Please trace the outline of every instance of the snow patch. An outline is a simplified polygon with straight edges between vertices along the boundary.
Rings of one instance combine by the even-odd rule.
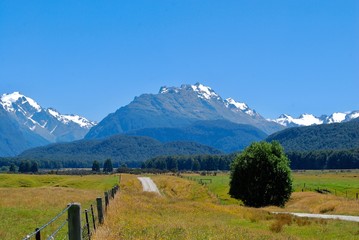
[[[340,123],[344,121],[347,115],[348,114],[344,113],[336,112],[338,113],[333,113],[331,117],[328,119],[328,123]]]
[[[354,112],[350,114],[349,117],[350,119],[354,119],[359,117],[359,112]]]
[[[21,104],[29,103],[30,107],[31,106],[39,112],[41,111],[41,108],[39,104],[37,104],[37,102],[30,98],[23,95],[18,92],[13,92],[15,93],[7,94],[3,94],[1,98],[2,104],[6,110],[14,112],[14,109],[12,105],[14,103],[15,103],[21,99],[22,100]]]
[[[293,118],[293,117],[289,115],[283,114],[278,119],[274,120],[273,121],[284,126],[287,126],[293,123],[297,125],[303,126],[318,125],[323,123],[323,121],[311,114],[303,114],[298,118]]]
[[[46,110],[48,111],[48,113],[64,124],[68,124],[71,122],[72,122],[79,125],[80,127],[89,129],[90,128],[96,125],[96,123],[94,122],[92,122],[85,118],[77,115],[63,115],[56,111],[56,110],[50,108]]]
[[[226,102],[226,106],[229,107],[229,105],[232,105],[241,110],[247,110],[248,108],[248,106],[244,103],[237,102],[233,99],[232,98],[228,98],[224,101]]]
[[[189,86],[193,89],[192,90],[198,93],[198,97],[203,98],[201,99],[206,99],[208,100],[212,98],[219,98],[219,95],[214,92],[211,88],[203,85],[199,83],[198,83],[194,85]]]

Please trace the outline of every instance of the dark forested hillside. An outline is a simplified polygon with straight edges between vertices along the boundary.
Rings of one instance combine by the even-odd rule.
[[[298,127],[286,129],[282,131],[273,134],[268,137],[266,141],[279,141],[287,152],[292,151],[302,151],[325,150],[329,150],[352,149],[359,148],[359,121],[352,121],[344,123],[338,123],[325,125],[321,125],[306,127]]]
[[[28,150],[19,155],[18,158],[21,159],[34,160],[42,162],[54,161],[63,163],[63,165],[77,167],[86,165],[89,166],[95,160],[102,161],[109,158],[116,162],[126,162],[133,161],[140,162],[161,155],[181,155],[204,154],[218,154],[222,152],[214,148],[191,142],[177,142],[163,143],[148,137],[144,137],[121,135],[117,135],[101,140],[84,140],[68,143],[54,144],[43,147],[40,147]]]
[[[242,150],[254,141],[260,141],[266,138],[268,136],[264,132],[253,126],[244,124],[238,124],[225,120],[214,120],[212,121],[199,121],[186,127],[178,128],[150,128],[133,131],[125,134],[132,135],[147,136],[154,138],[162,142],[181,141],[191,141],[196,142],[213,147],[220,150],[228,153]]]

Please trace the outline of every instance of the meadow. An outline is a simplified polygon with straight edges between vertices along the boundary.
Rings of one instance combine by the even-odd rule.
[[[0,239],[4,240],[23,239],[27,234],[32,232],[38,227],[42,226],[64,209],[65,209],[68,203],[76,202],[81,203],[82,209],[88,208],[91,204],[95,202],[96,197],[102,196],[105,190],[109,189],[118,183],[118,176],[107,175],[71,176],[49,175],[0,174]],[[51,225],[42,232],[42,236],[46,236],[58,226]],[[63,221],[66,217],[66,213],[63,218],[58,221]]]
[[[352,171],[308,171],[294,172],[292,176],[294,192],[292,195],[290,200],[284,208],[277,208],[273,207],[265,208],[274,211],[283,211],[313,213],[318,213],[339,214],[359,216],[359,201],[356,201],[356,193],[359,193],[359,172],[354,170]],[[220,174],[216,176],[203,176],[191,174],[188,174],[184,177],[197,181],[203,181],[211,192],[216,195],[220,202],[222,204],[226,205],[236,203],[241,204],[241,202],[228,196],[229,186],[229,174]],[[324,193],[317,193],[318,189]],[[208,179],[210,179],[211,183],[210,184]]]
[[[270,208],[258,209],[244,207],[236,200],[228,199],[224,185],[228,184],[228,176],[212,176],[212,184],[202,185],[195,181],[174,176],[158,175],[151,177],[160,189],[162,196],[151,193],[142,192],[142,186],[134,175],[122,175],[121,190],[110,207],[103,226],[97,231],[93,239],[100,240],[105,239],[109,240],[122,239],[359,239],[359,224],[345,221],[299,218],[287,215],[278,215],[269,213]],[[193,178],[207,178],[207,176],[190,176]],[[294,194],[307,194],[298,192]]]
[[[152,193],[142,193],[142,187],[136,176],[123,174],[121,179],[121,191],[110,204],[108,213],[105,218],[105,222],[97,231],[92,239],[102,240],[129,239],[359,239],[359,223],[331,220],[324,220],[301,218],[285,215],[270,214],[274,211],[283,211],[337,214],[359,215],[359,201],[335,195],[331,189],[339,189],[353,193],[358,190],[358,172],[333,172],[307,171],[293,174],[295,191],[285,208],[269,207],[258,209],[244,207],[239,200],[233,199],[228,195],[228,188],[229,178],[228,174],[219,174],[215,176],[204,176],[189,174],[182,178],[168,175],[150,175],[161,191],[162,197]],[[0,218],[0,239],[22,239],[36,228],[42,226],[65,208],[68,203],[75,202],[81,203],[83,209],[87,208],[99,196],[118,182],[119,177],[115,175],[101,175],[79,176],[0,174]],[[318,188],[326,188],[333,193],[323,194],[312,191]],[[58,226],[51,226],[41,234],[45,237]],[[201,180],[208,184],[202,185],[197,182]],[[67,236],[65,232],[59,236]],[[305,182],[306,189],[302,190]]]

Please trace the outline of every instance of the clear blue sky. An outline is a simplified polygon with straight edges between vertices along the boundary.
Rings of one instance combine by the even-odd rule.
[[[62,113],[76,113],[98,121],[143,93],[157,93],[161,86],[179,86],[183,83],[193,83],[200,82],[211,87],[224,98],[230,97],[246,103],[267,118],[274,118],[284,112],[295,116],[305,112],[318,115],[341,111],[359,110],[359,0],[261,0],[212,1],[208,0],[167,0],[65,1],[28,1],[0,0],[0,93],[19,91],[35,99],[44,107],[53,107]]]

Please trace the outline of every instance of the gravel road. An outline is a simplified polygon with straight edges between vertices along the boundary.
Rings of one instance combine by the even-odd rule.
[[[342,220],[346,221],[359,222],[359,216],[338,215],[318,214],[314,214],[300,213],[282,212],[273,212],[276,214],[289,214],[300,217],[316,218],[327,219],[335,219]]]
[[[143,187],[143,191],[152,192],[154,192],[160,195],[160,193],[156,185],[152,180],[151,178],[147,177],[138,177],[138,178],[141,182]]]

